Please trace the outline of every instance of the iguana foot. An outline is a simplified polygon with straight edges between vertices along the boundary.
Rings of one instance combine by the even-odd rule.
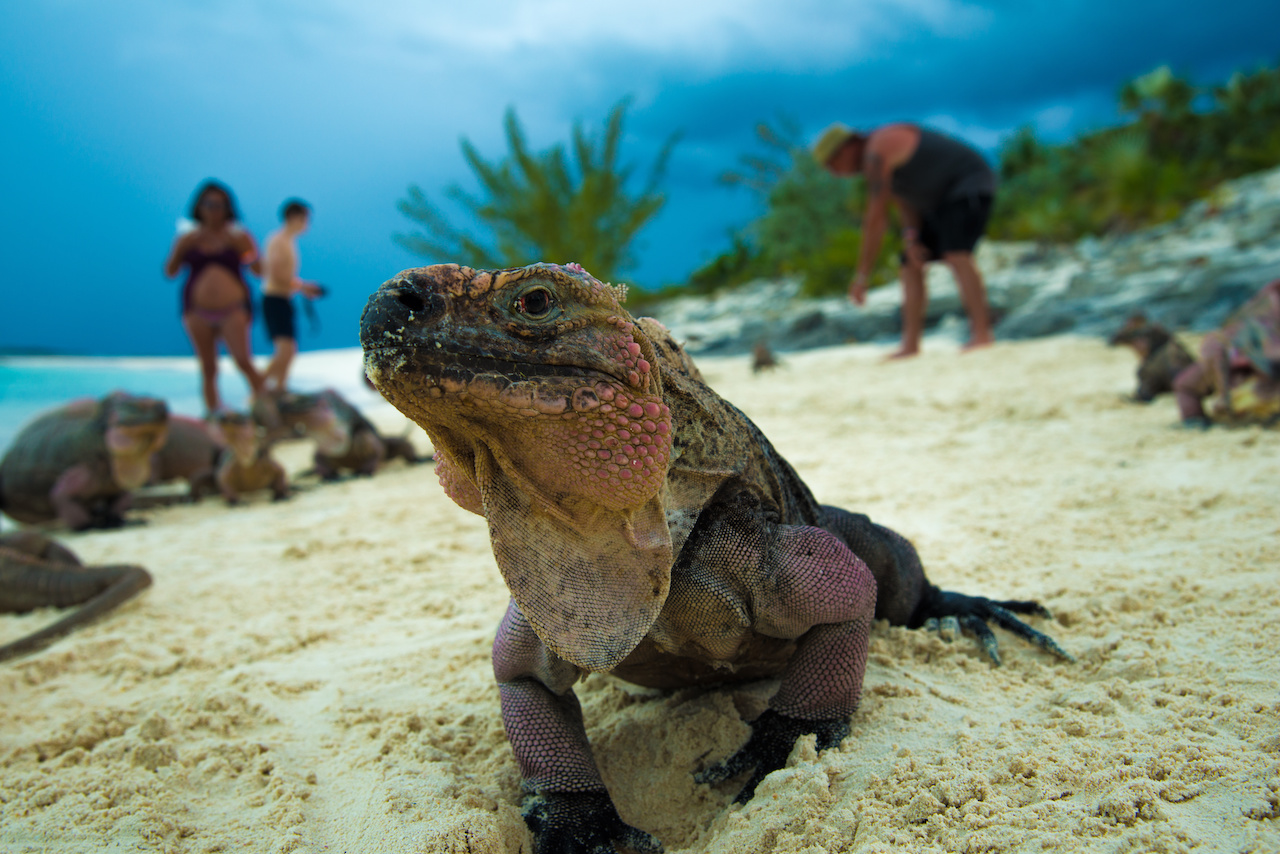
[[[556,793],[542,792],[527,800],[522,816],[535,837],[534,854],[616,854],[615,842],[640,854],[661,854],[663,847],[655,837],[622,821],[608,794],[604,792],[578,792]]]
[[[769,773],[784,767],[796,740],[805,734],[817,735],[817,749],[821,750],[839,745],[850,730],[849,720],[845,719],[812,721],[794,718],[769,708],[751,723],[752,733],[745,745],[724,761],[695,774],[695,781],[712,785],[723,782],[751,768],[755,770],[735,799],[735,803],[744,803],[750,800],[758,786]]]
[[[1074,662],[1074,658],[1057,644],[1051,637],[1032,628],[1016,617],[1015,613],[1051,617],[1050,612],[1038,602],[1027,600],[998,601],[932,588],[926,596],[913,622],[913,627],[923,626],[937,630],[947,640],[956,634],[956,625],[972,633],[984,651],[996,666],[1002,664],[997,640],[988,623],[992,623],[1033,644],[1067,661]]]

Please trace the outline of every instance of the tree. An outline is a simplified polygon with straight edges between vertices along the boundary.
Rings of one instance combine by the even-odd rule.
[[[804,292],[815,295],[843,293],[858,262],[861,236],[860,226],[865,197],[864,182],[837,178],[817,163],[801,140],[801,132],[795,122],[781,117],[775,125],[757,123],[756,136],[765,153],[740,156],[741,169],[721,175],[721,183],[748,188],[763,199],[765,212],[733,238],[734,247],[691,275],[692,284],[704,290],[727,284],[736,284],[758,276],[800,275]],[[881,258],[892,258],[898,246],[891,235]],[[886,272],[884,262],[876,273]]]
[[[1204,195],[1220,182],[1280,163],[1280,68],[1264,67],[1251,74],[1235,73],[1225,85],[1211,88],[1197,87],[1166,67],[1160,67],[1123,85],[1117,101],[1126,120],[1123,124],[1087,133],[1059,145],[1042,145],[1030,129],[1022,129],[1007,141],[1001,152],[1001,183],[989,233],[995,238],[1073,240],[1085,234],[1122,232],[1176,217],[1186,204]]]
[[[626,98],[611,109],[599,135],[589,135],[578,122],[572,127],[571,158],[562,143],[539,152],[531,151],[514,109],[507,109],[504,124],[509,154],[496,164],[485,160],[465,137],[461,143],[463,155],[481,185],[482,194],[476,197],[454,184],[445,193],[493,232],[490,244],[451,224],[415,184],[396,207],[422,230],[394,236],[398,244],[428,259],[454,261],[472,266],[502,268],[544,261],[559,263],[577,262],[605,282],[635,263],[632,249],[635,236],[662,208],[666,197],[657,190],[678,135],[668,138],[649,171],[646,182],[637,194],[627,192],[633,168],[619,165],[619,152],[627,103]]]

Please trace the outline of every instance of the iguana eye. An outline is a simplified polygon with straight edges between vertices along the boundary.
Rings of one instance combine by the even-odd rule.
[[[516,311],[529,317],[536,319],[547,316],[554,304],[554,298],[549,291],[543,288],[535,288],[523,294],[516,300],[515,307]]]

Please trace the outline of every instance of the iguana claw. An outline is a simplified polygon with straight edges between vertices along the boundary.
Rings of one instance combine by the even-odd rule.
[[[784,767],[796,740],[802,736],[813,733],[817,736],[817,749],[821,750],[838,745],[851,730],[848,719],[811,721],[796,718],[768,709],[751,723],[752,733],[744,746],[723,761],[695,774],[695,782],[715,785],[725,781],[751,768],[755,770],[735,799],[735,803],[744,803],[750,800],[758,786],[769,773]]]
[[[918,617],[920,625],[936,629],[947,640],[950,627],[956,624],[973,634],[984,651],[997,667],[1002,663],[997,640],[988,623],[992,623],[1033,644],[1067,661],[1074,662],[1074,658],[1057,644],[1051,637],[1032,628],[1016,617],[1014,613],[1050,617],[1050,612],[1040,603],[1029,600],[998,601],[935,589],[922,604]]]
[[[541,792],[527,801],[522,816],[535,837],[534,854],[616,854],[615,842],[640,854],[661,854],[663,846],[655,837],[622,821],[608,794],[604,792]]]

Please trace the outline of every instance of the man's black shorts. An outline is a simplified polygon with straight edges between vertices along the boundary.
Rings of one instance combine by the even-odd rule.
[[[941,260],[946,253],[955,251],[972,252],[978,241],[983,236],[991,213],[993,197],[989,195],[971,195],[947,199],[935,210],[922,216],[920,232],[920,242],[928,251],[931,260]]]
[[[279,338],[296,339],[295,320],[295,311],[291,299],[277,296],[264,295],[262,299],[262,311],[269,338],[273,340]]]

